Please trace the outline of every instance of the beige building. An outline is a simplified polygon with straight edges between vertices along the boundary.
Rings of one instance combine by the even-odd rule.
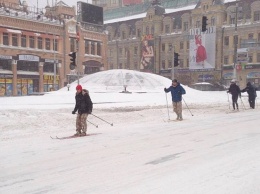
[[[53,8],[47,5],[46,9],[38,9],[35,13],[35,8],[30,8],[24,0],[22,5],[17,1],[0,0],[0,96],[25,95],[29,95],[35,92],[45,92],[55,90],[65,86],[84,74],[96,72],[106,68],[106,53],[107,37],[102,28],[89,25],[83,23],[78,24],[75,19],[75,8],[67,6],[59,1]],[[75,70],[70,70],[70,58],[67,54],[77,51],[77,66]]]
[[[233,71],[241,87],[244,87],[248,81],[253,82],[258,88],[260,84],[260,23],[260,1],[252,0],[241,0],[237,6],[235,1],[209,0],[194,1],[190,0],[183,3],[181,8],[173,9],[169,8],[163,9],[162,5],[157,5],[151,6],[146,12],[129,17],[107,20],[105,26],[108,33],[108,66],[110,69],[115,68],[120,68],[147,71],[171,78],[172,77],[173,53],[176,52],[179,54],[179,66],[175,67],[174,76],[176,78],[184,84],[191,85],[198,82],[206,81],[215,84],[220,84],[229,85],[230,81],[234,76]],[[194,36],[190,33],[197,30],[199,34],[209,34],[212,28],[212,34],[204,43],[207,50],[207,59],[211,59],[211,63],[212,67],[193,68],[192,62],[197,62],[196,53],[192,60],[192,56],[195,43]],[[152,67],[145,69],[142,65],[148,62],[144,60],[144,44],[148,44],[151,46],[146,47],[146,53],[152,53],[153,57],[146,57]],[[208,31],[205,33],[200,32],[202,24],[202,15],[207,17],[207,24]],[[238,38],[237,49],[235,49],[234,38],[236,34],[235,25],[237,20],[237,34]],[[234,63],[234,56],[237,50],[239,58],[235,64],[236,70],[233,69]],[[239,59],[242,54],[247,55],[246,59]],[[153,52],[147,52],[152,48]]]

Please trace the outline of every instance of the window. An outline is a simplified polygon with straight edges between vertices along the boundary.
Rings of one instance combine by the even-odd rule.
[[[53,49],[54,51],[58,51],[58,40],[57,39],[53,39]]]
[[[255,11],[254,14],[254,21],[259,21],[260,19],[260,11]]]
[[[91,54],[94,55],[95,55],[95,42],[91,42]]]
[[[162,60],[162,68],[160,69],[165,69],[165,60]]]
[[[225,56],[224,59],[224,64],[228,64],[229,63],[228,60],[228,56]]]
[[[260,62],[260,53],[258,53],[257,56],[257,62]]]
[[[139,28],[137,31],[137,37],[141,37],[141,30]]]
[[[180,42],[180,49],[183,49],[184,47],[184,46],[183,42]]]
[[[97,44],[97,55],[100,56],[101,56],[101,43],[99,41]]]
[[[118,67],[118,69],[122,69],[123,67],[122,63],[120,63]]]
[[[37,38],[38,44],[38,49],[42,49],[43,47],[42,41],[43,43],[43,41],[41,37],[39,37]]]
[[[35,44],[34,46],[35,41],[34,40],[34,36],[29,36],[29,46],[30,48],[34,48]]]
[[[168,45],[168,50],[169,52],[172,51],[173,46],[172,45],[170,42]]]
[[[43,70],[45,72],[54,72],[54,63],[44,63]],[[58,68],[56,64],[56,72],[58,72]]]
[[[147,25],[146,29],[146,33],[148,36],[149,32],[149,27]]]
[[[152,26],[151,29],[151,34],[154,34],[154,26]]]
[[[187,31],[189,28],[188,22],[184,22],[183,24],[184,28],[184,31]]]
[[[190,45],[189,41],[187,41],[186,45],[187,43],[187,49],[189,49]]]
[[[260,33],[258,33],[258,43],[260,43]]]
[[[9,46],[9,40],[8,33],[3,33],[3,45],[5,45]]]
[[[165,44],[163,42],[162,47],[162,51],[165,51]]]
[[[27,39],[26,35],[22,35],[21,38],[21,47],[26,47],[26,39]]]
[[[253,56],[248,56],[248,62],[251,63],[253,62]]]
[[[169,25],[165,25],[165,33],[170,33],[170,26]]]
[[[230,24],[235,24],[235,18],[231,17],[233,18],[230,18]]]
[[[200,28],[201,26],[201,22],[200,21],[196,21],[196,28]]]
[[[138,47],[134,47],[134,54],[137,55],[138,51]]]
[[[51,39],[47,38],[45,40],[45,48],[46,50],[50,50],[50,40]]]
[[[89,54],[89,41],[87,40],[85,40],[85,54]]]
[[[253,39],[254,35],[255,34],[252,33],[248,34],[248,39]]]
[[[224,38],[224,44],[225,46],[229,46],[229,37],[227,36],[225,37]]]
[[[172,67],[172,61],[170,60],[168,60],[168,69],[171,69]]]
[[[111,57],[113,54],[113,50],[111,48],[109,53]]]
[[[18,46],[18,38],[17,34],[12,34],[12,46]]]
[[[189,67],[189,59],[190,58],[186,59],[187,67]]]
[[[39,71],[39,67],[38,62],[24,61],[18,61],[17,64],[17,70],[20,71],[18,70],[26,71],[37,72]]]
[[[215,26],[215,18],[213,16],[211,19],[211,26]]]

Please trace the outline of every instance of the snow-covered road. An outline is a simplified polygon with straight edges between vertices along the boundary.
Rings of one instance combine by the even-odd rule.
[[[146,109],[113,109],[97,110],[93,113],[113,123],[113,127],[91,116],[89,120],[99,125],[98,129],[90,124],[88,130],[89,136],[80,138],[61,140],[52,140],[49,135],[67,136],[74,133],[75,116],[71,114],[71,109],[37,109],[5,110],[0,113],[1,124],[0,161],[0,193],[101,193],[120,193],[139,194],[143,193],[206,194],[260,194],[260,130],[259,109],[242,111],[235,113],[226,114],[226,105],[212,108],[201,108],[192,109],[194,116],[192,117],[188,110],[184,110],[184,122],[163,122],[167,117],[167,107],[162,107]],[[171,118],[175,117],[171,110]]]

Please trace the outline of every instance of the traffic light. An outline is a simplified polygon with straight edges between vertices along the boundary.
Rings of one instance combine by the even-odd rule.
[[[76,52],[72,52],[68,55],[71,57],[70,60],[70,70],[74,70],[76,66]]]
[[[175,52],[174,53],[174,67],[177,67],[179,64],[179,58],[178,60],[179,54]]]
[[[207,20],[208,20],[206,16],[203,16],[202,19],[202,32],[205,32],[207,29]]]

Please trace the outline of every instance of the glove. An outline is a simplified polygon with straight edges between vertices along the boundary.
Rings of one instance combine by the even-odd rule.
[[[164,88],[164,91],[167,92],[167,90],[168,89]]]
[[[76,114],[76,111],[72,111],[72,114]]]

